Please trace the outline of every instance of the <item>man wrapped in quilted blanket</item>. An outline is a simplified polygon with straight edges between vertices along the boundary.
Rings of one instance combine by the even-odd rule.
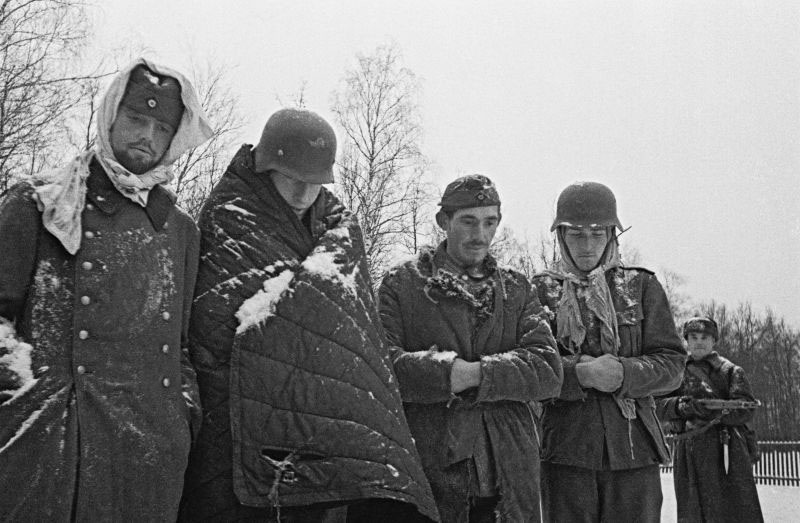
[[[190,330],[190,353],[197,370],[205,421],[190,459],[181,517],[187,521],[324,521],[380,517],[380,512],[438,519],[435,505],[404,415],[396,379],[373,298],[361,231],[355,218],[322,184],[331,183],[337,140],[329,123],[308,110],[283,109],[270,116],[258,146],[243,145],[204,205],[201,215],[201,259]]]

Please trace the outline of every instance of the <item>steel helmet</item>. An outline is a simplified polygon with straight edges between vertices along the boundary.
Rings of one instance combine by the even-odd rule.
[[[309,110],[288,108],[279,110],[270,116],[265,126],[260,140],[255,150],[255,168],[257,172],[274,170],[289,177],[303,182],[317,184],[330,183],[334,181],[332,168],[335,161],[336,147],[336,138],[332,126],[319,115]]]
[[[563,190],[558,199],[555,219],[551,228],[552,232],[559,226],[582,227],[601,227],[616,226],[621,232],[623,228],[617,216],[616,200],[612,191],[605,185],[595,182],[575,182]]]

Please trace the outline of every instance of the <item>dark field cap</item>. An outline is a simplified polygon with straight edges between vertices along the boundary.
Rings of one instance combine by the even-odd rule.
[[[175,78],[154,73],[144,65],[139,65],[131,71],[126,89],[120,105],[141,114],[153,117],[159,121],[168,124],[177,130],[181,120],[184,108],[181,96],[181,85]]]
[[[706,317],[693,317],[685,322],[683,328],[683,335],[686,340],[690,333],[699,333],[706,334],[714,338],[715,341],[718,340],[718,327],[716,323],[713,319]]]
[[[499,195],[493,183],[488,177],[477,174],[473,174],[461,177],[450,183],[446,188],[439,204],[444,211],[453,211],[459,209],[475,207],[496,206],[500,206],[500,200]]]

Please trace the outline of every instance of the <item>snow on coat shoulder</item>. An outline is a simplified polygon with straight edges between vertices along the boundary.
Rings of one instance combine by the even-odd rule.
[[[310,273],[315,274],[323,278],[336,282],[352,295],[356,297],[358,284],[356,278],[359,270],[356,265],[348,275],[343,270],[346,266],[346,251],[338,244],[344,244],[344,247],[349,247],[351,243],[348,227],[337,227],[326,232],[325,236],[332,238],[337,242],[332,251],[324,248],[316,248],[300,266]]]
[[[294,272],[287,269],[281,272],[276,276],[266,280],[263,283],[263,288],[254,295],[244,301],[234,316],[240,321],[235,334],[240,334],[244,332],[249,328],[264,322],[275,313],[277,303],[286,292],[291,292],[289,287],[294,277]]]
[[[285,269],[263,281],[263,287],[256,294],[245,300],[235,315],[240,322],[235,334],[241,334],[249,328],[264,322],[274,314],[278,303],[284,296],[292,293],[291,285],[295,275],[294,271],[288,269],[290,263],[278,262],[273,266],[269,266],[264,270],[272,276],[279,269]],[[346,275],[343,270],[346,266],[346,251],[336,243],[350,243],[349,230],[345,227],[339,227],[327,231],[324,235],[335,241],[333,250],[327,250],[330,242],[314,250],[300,265],[300,269],[336,283],[353,296],[357,295],[357,281],[358,267],[354,267],[350,273]]]

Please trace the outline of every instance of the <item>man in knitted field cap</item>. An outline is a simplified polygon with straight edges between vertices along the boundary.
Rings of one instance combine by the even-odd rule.
[[[763,522],[752,466],[757,457],[755,435],[748,425],[755,413],[755,408],[739,408],[727,410],[709,410],[699,400],[707,399],[740,400],[754,403],[755,399],[743,369],[714,350],[719,338],[718,324],[710,317],[696,316],[684,323],[683,335],[688,347],[689,357],[681,386],[666,398],[659,400],[659,415],[669,426],[676,435],[674,483],[679,521],[696,522],[728,521],[747,522]]]
[[[170,165],[185,151],[204,142],[211,132],[192,85],[178,72],[141,59],[135,61],[115,77],[101,100],[96,127],[96,145],[52,172],[45,173],[10,189],[0,208],[0,422],[0,519],[12,521],[168,521],[176,517],[190,445],[200,419],[195,377],[184,348],[197,265],[199,233],[191,218],[175,206],[175,196],[162,185],[172,180]]]
[[[499,195],[493,183],[483,175],[468,175],[454,181],[446,187],[435,219],[447,237],[437,248],[425,248],[416,257],[390,270],[379,288],[379,310],[393,353],[394,366],[408,419],[443,522],[517,522],[540,521],[539,486],[539,449],[531,403],[558,395],[562,379],[562,369],[551,332],[537,298],[524,274],[499,266],[488,250],[501,218]]]

